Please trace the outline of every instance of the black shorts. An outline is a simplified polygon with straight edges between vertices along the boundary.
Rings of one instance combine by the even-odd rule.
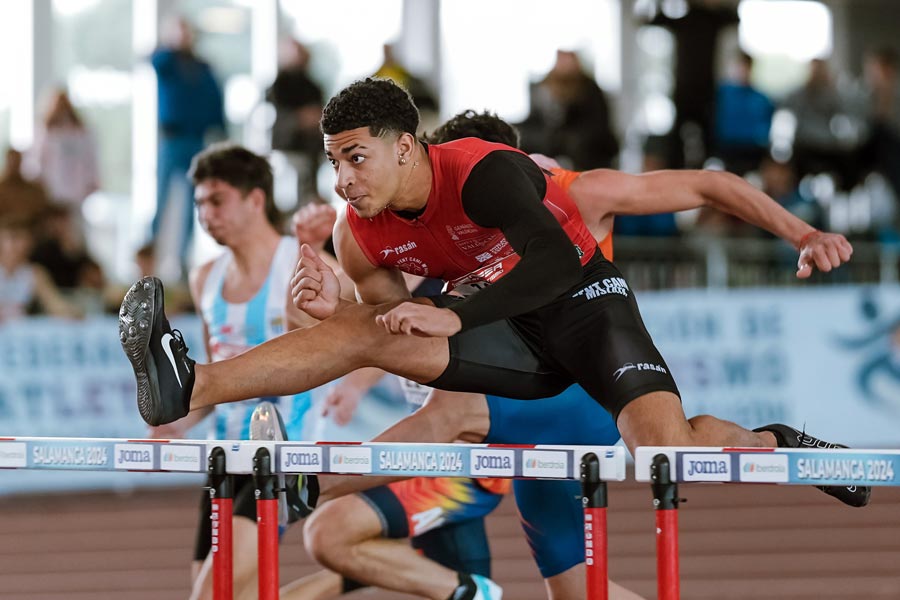
[[[257,519],[255,493],[255,483],[252,475],[233,475],[234,494],[233,501],[233,515],[244,517],[255,523]],[[201,498],[199,519],[195,544],[194,560],[199,561],[205,560],[210,551],[212,530],[211,521],[211,499],[209,495],[209,491],[206,487]],[[208,479],[207,486],[211,485]]]
[[[666,364],[645,328],[633,293],[616,267],[598,252],[584,268],[581,282],[547,305],[526,314],[471,329],[449,338],[450,360],[444,372],[428,385],[439,389],[474,392],[517,399],[537,399],[555,396],[576,382],[615,417],[631,400],[650,392],[667,391],[678,395],[678,389]],[[432,299],[437,306],[447,306],[458,299],[444,295]]]

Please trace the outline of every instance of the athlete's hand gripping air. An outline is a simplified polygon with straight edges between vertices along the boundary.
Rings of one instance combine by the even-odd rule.
[[[449,337],[459,332],[462,327],[461,319],[451,310],[428,305],[411,302],[405,302],[384,314],[376,317],[376,322],[384,327],[392,334],[418,335],[424,337]]]
[[[332,268],[322,260],[308,244],[302,244],[301,249],[301,255],[291,282],[291,296],[296,307],[312,317],[320,320],[330,317],[336,312],[340,302],[340,294],[341,288],[339,280]]]
[[[810,277],[815,267],[821,272],[827,272],[849,261],[854,249],[843,235],[825,232],[815,231],[804,237],[800,244],[797,277],[803,279]]]

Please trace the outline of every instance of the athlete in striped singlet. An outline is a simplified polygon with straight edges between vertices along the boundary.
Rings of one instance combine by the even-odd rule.
[[[273,200],[271,168],[264,159],[236,146],[213,146],[195,157],[191,172],[195,187],[195,201],[201,226],[225,249],[220,256],[193,270],[190,279],[191,294],[202,320],[205,345],[210,362],[227,359],[284,333],[290,326],[308,324],[310,319],[290,303],[290,274],[298,259],[299,247],[295,239],[281,235],[276,228],[279,216]],[[251,413],[260,400],[267,400],[279,407],[291,439],[300,439],[311,407],[313,391],[306,391],[295,395],[259,398],[217,407],[213,410],[200,411],[170,425],[156,428],[154,436],[168,438],[180,437],[212,412],[211,439],[249,439]],[[235,476],[234,516],[234,562],[235,590],[237,596],[255,591],[257,531],[253,476]],[[194,578],[193,598],[211,598],[210,546],[211,530],[209,493],[203,490],[192,571]]]

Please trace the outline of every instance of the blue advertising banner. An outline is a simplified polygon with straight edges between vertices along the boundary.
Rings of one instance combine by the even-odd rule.
[[[770,423],[785,423],[828,441],[866,448],[896,448],[900,442],[900,287],[882,286],[873,288],[849,287],[737,290],[692,290],[644,293],[637,295],[645,323],[677,382],[687,415],[711,414],[751,428]]]

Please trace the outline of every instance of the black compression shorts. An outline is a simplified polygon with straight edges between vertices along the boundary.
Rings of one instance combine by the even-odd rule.
[[[667,391],[678,395],[678,389],[665,362],[653,342],[643,323],[633,293],[616,267],[598,253],[584,268],[581,282],[544,307],[523,315],[471,329],[449,338],[450,361],[444,372],[428,385],[439,389],[474,392],[519,399],[537,399],[557,395],[574,382],[579,384],[615,417],[632,400],[650,392]],[[437,306],[446,306],[457,300],[450,295],[431,298]]]

